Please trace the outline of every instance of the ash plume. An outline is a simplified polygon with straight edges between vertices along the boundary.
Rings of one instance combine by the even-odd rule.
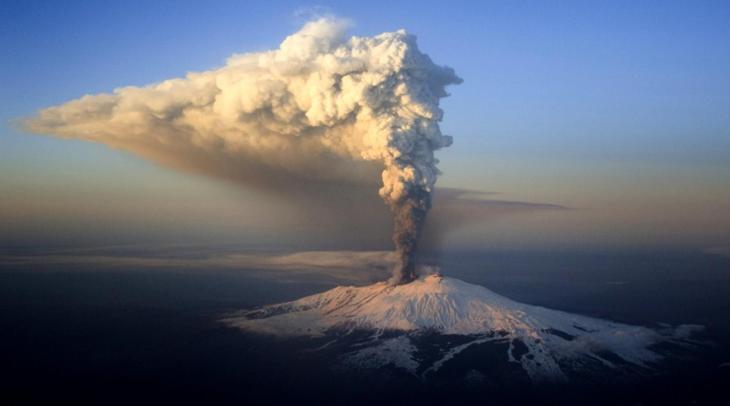
[[[411,282],[417,278],[415,259],[416,249],[426,216],[431,206],[431,193],[423,189],[416,189],[407,193],[400,201],[391,203],[391,209],[394,215],[394,225],[393,240],[398,258],[391,280],[392,284],[399,284]]]
[[[462,82],[452,69],[436,65],[418,49],[415,37],[401,30],[370,37],[346,37],[347,20],[323,18],[308,23],[281,43],[278,49],[231,56],[223,67],[141,87],[130,86],[115,89],[111,94],[88,95],[61,105],[45,109],[23,123],[32,132],[97,142],[138,155],[173,168],[240,180],[245,184],[261,188],[271,187],[285,193],[290,185],[302,186],[300,180],[329,183],[368,183],[365,177],[374,162],[382,166],[380,194],[395,216],[393,240],[400,260],[394,271],[393,283],[406,283],[415,277],[415,250],[430,203],[438,172],[434,151],[451,144],[451,137],[442,134],[439,125],[443,114],[438,101],[447,95],[446,86]]]

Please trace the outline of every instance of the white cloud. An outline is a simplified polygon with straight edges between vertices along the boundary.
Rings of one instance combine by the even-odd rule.
[[[445,86],[461,82],[451,69],[438,66],[417,49],[415,37],[400,30],[371,37],[346,37],[348,21],[334,18],[321,18],[305,24],[301,30],[289,36],[275,50],[234,55],[220,69],[190,73],[184,78],[172,79],[142,87],[120,87],[110,94],[91,95],[40,111],[37,116],[25,121],[25,126],[33,132],[98,142],[143,156],[172,167],[220,174],[213,166],[233,166],[232,171],[250,172],[241,176],[250,180],[283,172],[296,178],[359,181],[361,174],[348,163],[372,161],[384,164],[381,195],[390,202],[402,197],[407,183],[430,191],[438,173],[432,151],[450,144],[450,137],[442,135],[438,125],[443,112],[438,108],[439,99],[446,96]]]

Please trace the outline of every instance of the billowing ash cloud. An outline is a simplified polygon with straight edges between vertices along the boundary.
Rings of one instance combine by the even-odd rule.
[[[363,162],[383,163],[380,195],[390,206],[395,216],[394,240],[400,260],[393,279],[393,283],[403,283],[415,278],[414,253],[438,173],[434,151],[449,145],[452,138],[442,134],[438,125],[443,113],[438,107],[440,98],[448,96],[444,87],[461,82],[452,69],[436,65],[416,47],[416,38],[401,30],[372,37],[345,37],[346,21],[324,18],[306,24],[300,31],[286,38],[276,50],[232,56],[220,69],[188,74],[185,78],[173,79],[143,87],[122,87],[110,94],[88,95],[62,105],[43,110],[35,117],[26,121],[26,128],[35,132],[104,143],[176,168],[234,177],[257,186],[289,178],[327,181],[362,182]]]

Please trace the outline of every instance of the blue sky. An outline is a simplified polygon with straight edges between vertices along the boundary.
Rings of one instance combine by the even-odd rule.
[[[38,219],[64,215],[75,202],[70,196],[63,207],[48,203],[64,193],[56,189],[60,184],[119,202],[143,194],[151,207],[159,208],[164,196],[191,197],[204,190],[233,205],[224,187],[210,186],[206,180],[176,174],[102,146],[22,134],[10,122],[48,106],[127,85],[142,85],[222,65],[230,54],[271,49],[314,14],[331,13],[354,20],[353,35],[370,35],[402,28],[419,36],[419,47],[437,63],[452,66],[464,81],[442,105],[446,113],[442,129],[456,138],[453,147],[439,153],[445,175],[439,184],[501,192],[504,199],[551,203],[592,210],[590,216],[582,214],[511,220],[487,231],[475,228],[468,236],[485,235],[485,241],[515,244],[541,236],[535,244],[557,238],[573,244],[587,239],[607,244],[625,240],[637,243],[677,243],[704,246],[729,246],[730,210],[730,23],[729,2],[560,2],[351,2],[189,2],[177,1],[61,2],[5,1],[0,8],[0,45],[4,57],[0,64],[0,180],[11,208],[46,201],[23,219],[9,219],[15,228]],[[120,209],[114,216],[132,216]]]

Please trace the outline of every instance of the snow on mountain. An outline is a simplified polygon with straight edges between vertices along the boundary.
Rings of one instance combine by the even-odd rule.
[[[282,336],[324,336],[331,332],[348,333],[365,330],[374,332],[373,345],[349,354],[347,361],[355,365],[376,367],[389,364],[414,372],[421,366],[415,355],[417,350],[408,336],[422,332],[434,332],[446,335],[468,336],[474,339],[444,351],[440,358],[423,371],[422,375],[437,371],[442,365],[470,346],[487,342],[509,342],[508,356],[510,361],[520,363],[532,380],[561,380],[565,378],[561,365],[589,360],[613,369],[619,363],[647,368],[662,357],[649,347],[664,341],[687,346],[692,343],[690,336],[701,327],[693,325],[656,329],[613,322],[516,302],[478,285],[433,274],[423,276],[408,284],[392,286],[384,282],[362,287],[342,286],[294,301],[233,314],[222,320],[227,324],[247,331]],[[406,332],[394,338],[378,339],[385,332]]]

